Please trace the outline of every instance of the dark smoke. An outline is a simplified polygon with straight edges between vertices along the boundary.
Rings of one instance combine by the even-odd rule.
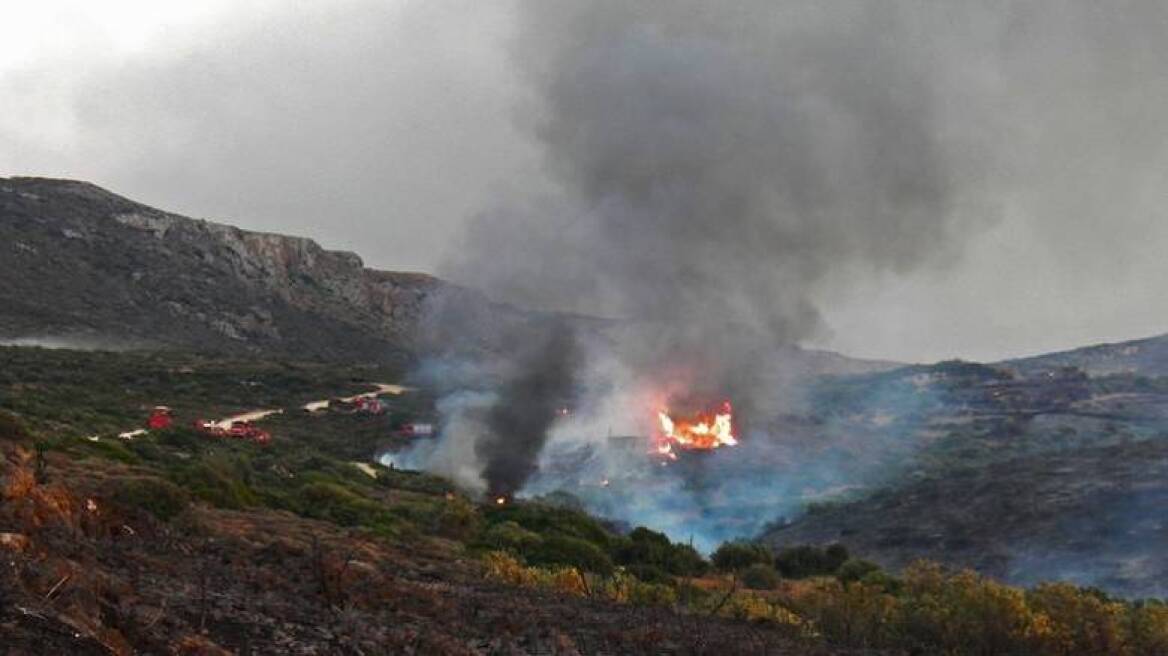
[[[537,468],[537,460],[548,437],[548,430],[564,408],[571,402],[578,365],[578,352],[572,329],[562,321],[555,321],[535,344],[528,346],[527,352],[519,354],[515,370],[500,388],[487,414],[483,432],[475,442],[475,452],[484,464],[482,473],[489,496],[511,495],[520,490]]]
[[[518,302],[648,323],[647,336],[622,342],[623,359],[645,369],[682,357],[725,382],[742,377],[757,361],[754,351],[804,339],[823,327],[811,293],[830,276],[878,270],[906,270],[953,254],[952,242],[980,222],[957,210],[954,174],[959,165],[937,124],[938,95],[924,37],[894,9],[870,3],[831,3],[829,11],[813,3],[744,2],[717,7],[698,1],[574,2],[522,2],[514,57],[534,98],[524,114],[537,117],[527,126],[540,142],[559,191],[539,198],[513,198],[476,222],[448,273]]]

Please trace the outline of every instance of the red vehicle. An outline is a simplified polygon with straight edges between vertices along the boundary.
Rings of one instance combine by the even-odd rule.
[[[435,432],[433,424],[427,423],[407,423],[400,426],[394,433],[398,437],[410,438],[427,437],[432,437]]]
[[[226,432],[213,421],[204,419],[197,419],[193,424],[194,429],[199,432],[214,437],[226,437]]]
[[[146,422],[146,427],[150,430],[160,430],[168,428],[173,424],[173,418],[170,408],[165,406],[156,406],[152,411]]]
[[[354,403],[354,412],[377,415],[385,414],[385,404],[379,399],[375,397],[358,397]]]
[[[239,439],[245,439],[253,441],[260,444],[265,444],[271,441],[271,434],[259,428],[249,421],[236,421],[226,430],[226,436]]]
[[[257,427],[250,421],[242,420],[233,422],[229,427],[225,428],[213,421],[201,419],[194,422],[194,428],[205,435],[216,438],[229,438],[250,440],[259,444],[268,444],[271,440],[271,434]]]

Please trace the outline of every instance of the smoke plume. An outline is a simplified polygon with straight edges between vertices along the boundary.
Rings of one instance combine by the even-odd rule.
[[[510,495],[521,489],[536,469],[537,460],[547,438],[547,431],[571,398],[577,366],[577,351],[571,328],[557,320],[542,337],[542,341],[528,347],[527,352],[521,353],[515,369],[501,387],[498,395],[488,411],[483,432],[475,442],[475,453],[484,462],[483,473],[489,495]]]
[[[540,142],[557,189],[537,197],[511,198],[476,221],[447,271],[457,279],[472,280],[498,297],[538,306],[654,323],[652,343],[636,353],[652,360],[677,355],[719,361],[741,354],[744,339],[769,345],[796,342],[822,327],[810,293],[831,274],[909,269],[953,254],[952,242],[982,221],[958,210],[953,180],[957,162],[937,123],[938,96],[930,61],[919,53],[920,35],[885,5],[748,2],[715,9],[703,1],[575,2],[522,2],[514,54],[531,94],[528,129]]]

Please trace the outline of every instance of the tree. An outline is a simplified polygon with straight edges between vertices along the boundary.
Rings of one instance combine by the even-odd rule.
[[[737,572],[757,563],[770,564],[773,557],[769,549],[761,544],[739,541],[723,543],[712,555],[711,560],[715,568],[724,572]]]

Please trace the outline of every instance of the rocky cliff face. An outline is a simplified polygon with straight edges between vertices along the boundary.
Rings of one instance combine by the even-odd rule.
[[[253,232],[156,210],[83,182],[30,178],[0,178],[0,309],[0,340],[54,340],[58,342],[115,346],[175,347],[222,352],[289,355],[303,358],[382,362],[406,359],[423,338],[422,321],[426,304],[441,296],[455,294],[464,302],[488,305],[483,298],[424,274],[376,271],[365,268],[357,254],[325,250],[310,239]]]

